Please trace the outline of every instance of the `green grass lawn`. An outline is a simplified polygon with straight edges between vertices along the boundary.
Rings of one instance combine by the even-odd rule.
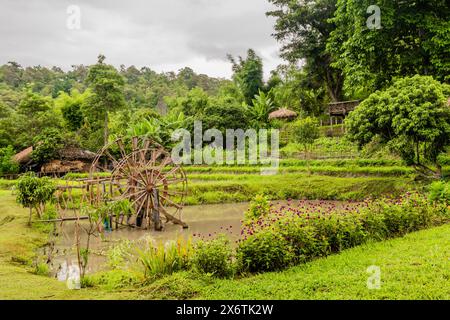
[[[187,273],[176,274],[158,281],[142,290],[143,298],[237,299],[450,299],[450,224],[440,227],[413,233],[404,237],[382,242],[367,244],[346,250],[341,253],[324,258],[280,272],[263,274],[236,280],[197,279],[194,275]],[[367,280],[370,275],[366,269],[373,264],[381,268],[381,288],[369,290],[367,286]]]

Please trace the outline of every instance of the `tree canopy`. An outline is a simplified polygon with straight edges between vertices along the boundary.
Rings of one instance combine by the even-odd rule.
[[[390,85],[392,77],[420,75],[433,75],[437,80],[449,82],[450,78],[450,8],[448,1],[442,0],[418,1],[405,1],[385,0],[377,2],[381,12],[381,29],[369,29],[366,22],[369,16],[366,9],[374,3],[370,0],[355,1],[351,0],[338,0],[334,18],[329,21],[335,26],[331,33],[327,47],[333,58],[333,66],[340,69],[345,77],[345,87],[348,94],[358,94],[364,96],[366,92],[372,92]]]
[[[256,54],[254,50],[250,49],[247,52],[247,57],[245,58],[239,57],[237,62],[231,55],[227,55],[229,59],[232,64],[233,75],[233,79],[238,87],[241,91],[245,101],[247,104],[251,104],[253,99],[264,86],[263,73],[263,68],[262,59]]]
[[[428,76],[417,76],[398,79],[387,89],[373,93],[356,108],[349,116],[346,122],[349,137],[362,147],[377,137],[382,144],[386,144],[389,148],[400,155],[408,164],[413,165],[424,175],[436,174],[441,175],[439,163],[437,161],[438,157],[450,143],[450,108],[446,102],[450,94],[450,86],[441,83]],[[436,172],[426,165],[431,162],[437,168]]]
[[[324,83],[331,100],[338,101],[343,98],[342,88],[343,80],[340,70],[334,67],[332,57],[326,49],[326,45],[331,33],[335,28],[335,24],[330,21],[334,13],[337,0],[306,0],[302,1],[280,0],[269,0],[277,9],[266,13],[268,15],[276,18],[274,38],[283,44],[281,51],[281,56],[291,63],[302,61],[304,65],[303,69],[311,80],[317,82]]]

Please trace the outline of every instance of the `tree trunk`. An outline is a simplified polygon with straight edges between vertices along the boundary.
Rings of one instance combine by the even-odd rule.
[[[108,113],[109,112],[105,111],[104,128],[104,145],[107,145],[108,143],[109,132],[108,127]]]
[[[442,179],[443,178],[442,167],[439,163],[436,163],[436,171],[438,178]]]

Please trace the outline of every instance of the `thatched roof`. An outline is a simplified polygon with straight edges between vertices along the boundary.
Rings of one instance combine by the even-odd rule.
[[[29,147],[21,151],[13,156],[13,160],[20,164],[25,164],[31,161],[31,156],[33,149],[33,147]]]
[[[41,172],[48,173],[56,173],[79,172],[86,172],[89,170],[90,164],[85,164],[87,163],[79,160],[72,161],[66,160],[53,160],[49,162],[44,164],[41,168]]]
[[[96,154],[90,151],[81,149],[76,147],[66,147],[59,151],[59,157],[61,160],[76,161],[74,160],[85,161],[91,161],[95,158]],[[30,163],[32,159],[31,160],[31,155],[33,151],[33,147],[29,147],[19,152],[13,156],[13,159],[20,164],[24,165]]]
[[[293,118],[297,117],[297,113],[291,110],[285,108],[281,108],[269,114],[269,119],[286,119]]]
[[[67,147],[59,151],[59,156],[60,154],[61,159],[74,161],[75,160],[79,160],[90,161],[94,159],[96,155],[95,153],[88,150],[84,150],[79,148],[73,147]]]

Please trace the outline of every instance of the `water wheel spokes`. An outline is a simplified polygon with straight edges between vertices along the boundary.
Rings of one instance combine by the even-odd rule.
[[[128,146],[122,139],[118,139],[100,151],[92,164],[90,178],[94,181],[103,183],[108,180],[110,196],[112,200],[121,200],[128,199],[134,211],[137,227],[149,227],[152,222],[156,229],[161,229],[160,216],[164,216],[166,221],[188,227],[181,219],[181,213],[187,188],[187,179],[184,170],[172,161],[170,153],[160,145],[149,139],[133,137]],[[97,187],[96,191],[101,190]],[[106,173],[103,175],[98,173]]]

